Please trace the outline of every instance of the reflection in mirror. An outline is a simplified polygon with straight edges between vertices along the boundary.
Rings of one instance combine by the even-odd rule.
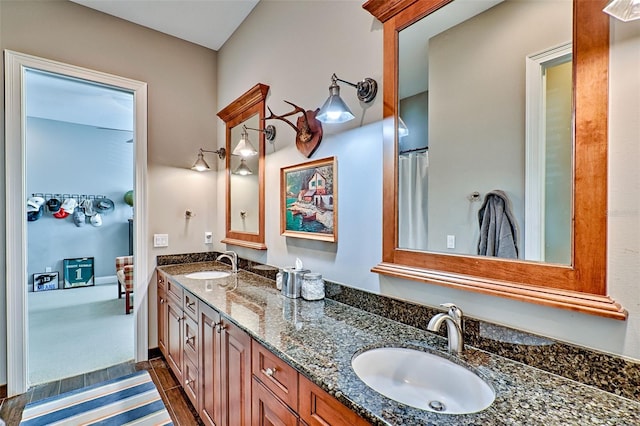
[[[243,156],[239,155],[231,155],[230,162],[230,168],[232,172],[230,178],[230,208],[231,230],[249,233],[259,233],[259,213],[259,187],[258,172],[260,155]],[[248,135],[242,126],[257,128],[260,124],[259,115],[255,114],[243,122],[231,128],[231,152],[235,152],[238,146]],[[250,144],[257,150],[261,150],[254,143]]]
[[[411,250],[524,259],[571,265],[573,149],[572,132],[572,2],[565,0],[550,1],[508,0],[456,0],[399,32],[398,113],[408,130],[406,137],[398,128],[398,247]]]

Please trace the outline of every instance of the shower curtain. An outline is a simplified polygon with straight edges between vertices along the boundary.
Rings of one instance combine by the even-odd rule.
[[[398,221],[399,233],[399,247],[412,249],[427,250],[427,230],[428,220],[427,216],[428,194],[428,151],[426,152],[416,152],[399,155],[398,198],[398,207],[400,212]]]

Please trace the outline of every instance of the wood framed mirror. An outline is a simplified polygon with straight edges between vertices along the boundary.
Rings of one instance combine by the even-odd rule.
[[[265,250],[264,211],[264,177],[265,133],[254,129],[262,129],[262,125],[265,114],[266,97],[270,86],[259,83],[216,114],[226,123],[226,229],[226,236],[221,242],[228,244],[260,250]],[[249,156],[241,156],[234,153],[240,141],[247,137],[257,154]]]
[[[626,319],[627,312],[607,295],[607,177],[609,18],[602,10],[607,1],[595,0],[575,0],[568,5],[573,25],[569,27],[571,67],[568,134],[570,140],[569,193],[567,221],[566,261],[548,261],[544,258],[533,259],[520,255],[513,259],[486,256],[472,252],[458,253],[438,248],[415,246],[401,241],[399,224],[403,220],[399,204],[399,184],[400,124],[401,87],[400,80],[405,75],[399,67],[402,32],[429,16],[446,10],[450,5],[463,3],[458,0],[370,0],[362,6],[382,22],[384,27],[383,218],[383,240],[382,261],[371,271],[390,276],[471,291],[622,320]],[[468,84],[467,78],[455,80],[457,91],[479,91],[484,85]],[[510,23],[512,28],[503,30],[493,25],[494,36],[505,38],[514,27],[512,21],[503,17],[499,24]],[[466,219],[478,226],[478,203],[472,207],[467,205]],[[429,168],[438,160],[432,135],[428,133],[428,146],[434,145],[428,161]],[[469,127],[467,111],[460,109],[456,127]],[[475,191],[456,193],[467,203],[471,203]],[[442,122],[441,118],[432,124],[430,116],[424,118],[430,131]],[[450,47],[447,55],[462,57],[465,53]],[[429,113],[436,109],[430,98],[428,102]],[[432,188],[431,181],[437,179],[429,175],[428,191]],[[526,161],[524,152],[519,160],[524,167]],[[481,74],[485,67],[477,67],[474,72]],[[452,168],[456,163],[449,160],[445,166]],[[525,197],[523,183],[519,201]],[[518,107],[524,112],[526,99]],[[525,68],[525,58],[521,57],[523,73]],[[504,180],[490,189],[499,189]],[[454,209],[447,201],[443,207]],[[494,4],[513,2],[497,0]],[[428,40],[435,45],[434,35]],[[462,152],[462,145],[455,145]],[[431,222],[431,209],[428,216]]]

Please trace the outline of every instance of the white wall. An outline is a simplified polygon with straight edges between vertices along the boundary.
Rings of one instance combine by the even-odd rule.
[[[637,282],[640,266],[639,245],[640,175],[638,171],[640,130],[640,22],[626,23],[613,22],[611,60],[611,127],[609,251],[609,290],[612,296],[629,310],[629,320],[623,322],[582,314],[376,275],[369,271],[381,259],[382,111],[381,90],[372,107],[363,115],[352,88],[344,86],[341,93],[356,115],[356,120],[343,125],[324,125],[325,137],[313,159],[336,155],[338,162],[338,188],[339,218],[338,243],[331,244],[279,236],[279,171],[281,167],[307,161],[295,148],[293,131],[281,122],[274,122],[278,129],[275,152],[267,149],[266,168],[266,252],[238,249],[242,256],[278,266],[292,265],[296,257],[302,258],[310,269],[320,272],[328,279],[369,291],[433,306],[449,301],[459,304],[467,315],[526,330],[585,346],[640,359],[640,287]],[[381,83],[382,67],[382,25],[361,8],[360,1],[328,2],[287,2],[262,0],[219,52],[218,73],[218,105],[224,106],[258,82],[270,85],[271,89],[267,102],[277,114],[289,110],[282,100],[286,99],[309,109],[318,107],[326,100],[330,74],[334,72],[342,79],[353,81],[369,76]],[[224,176],[218,173],[217,205],[224,206]],[[215,227],[218,234],[224,230],[224,216],[218,216]],[[222,141],[225,133],[218,127],[218,140]],[[224,245],[216,244],[216,249],[224,249]]]
[[[123,200],[124,193],[133,188],[133,143],[126,143],[131,134],[70,123],[29,117],[27,121],[27,194],[39,193],[52,194],[82,194],[103,195],[114,201],[114,211],[102,215],[102,225],[97,228],[86,222],[81,228],[75,225],[72,216],[62,219],[56,218],[46,210],[41,218],[27,224],[27,271],[29,282],[32,282],[32,274],[45,271],[46,266],[59,273],[60,284],[63,279],[63,258],[94,257],[94,271],[96,280],[101,277],[109,278],[115,283],[115,256],[129,255],[129,229],[128,220],[132,215],[132,209]]]

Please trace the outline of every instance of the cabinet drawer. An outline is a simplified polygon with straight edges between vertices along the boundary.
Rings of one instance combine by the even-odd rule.
[[[334,426],[341,425],[364,426],[369,424],[352,410],[345,406],[339,401],[303,376],[299,374],[299,416],[308,426],[326,426],[330,425]]]
[[[298,426],[298,419],[297,415],[274,395],[259,381],[254,377],[253,381],[252,402],[252,426],[272,425],[287,426]]]
[[[183,300],[183,309],[185,313],[195,321],[198,322],[198,299],[192,294],[184,289]]]
[[[184,344],[183,348],[185,357],[190,359],[195,365],[198,365],[198,327],[196,322],[192,319],[185,315],[183,323],[184,331],[183,329]]]
[[[273,393],[295,411],[298,411],[298,374],[296,370],[263,346],[254,340],[252,343],[252,374],[259,380]]]
[[[170,279],[165,279],[165,288],[167,296],[172,298],[178,303],[182,304],[183,293],[183,289],[180,285],[173,283]]]
[[[199,379],[198,374],[198,370],[196,366],[192,361],[187,358],[186,357],[184,361],[183,376],[184,380],[183,384],[183,388],[185,392],[189,398],[194,407],[198,407],[198,388],[199,386],[198,381]]]

